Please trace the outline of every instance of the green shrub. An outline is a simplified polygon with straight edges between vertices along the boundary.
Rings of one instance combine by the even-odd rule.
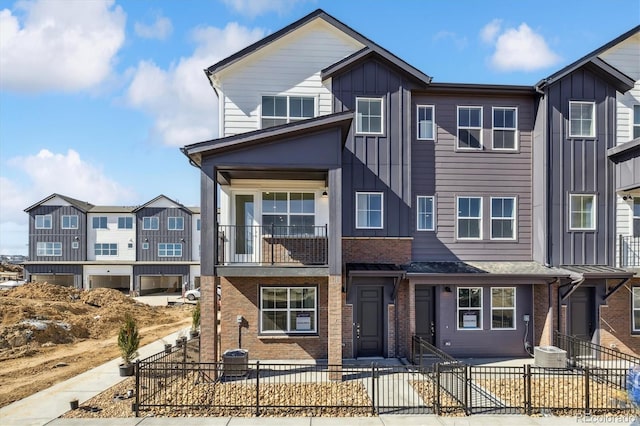
[[[136,321],[129,313],[127,313],[123,323],[120,328],[118,338],[118,345],[122,359],[125,365],[131,364],[131,362],[138,354],[138,350],[140,342],[140,338]]]
[[[201,313],[200,305],[200,301],[199,300],[196,304],[194,309],[192,313],[192,328],[193,330],[197,330],[200,325]]]

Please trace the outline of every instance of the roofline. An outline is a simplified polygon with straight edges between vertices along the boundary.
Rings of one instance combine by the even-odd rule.
[[[524,274],[512,273],[502,274],[486,272],[453,273],[439,273],[417,272],[407,272],[406,277],[432,277],[436,278],[438,277],[461,278],[465,277],[470,278],[470,277],[481,278],[512,278],[535,279],[546,279],[569,278],[570,274],[566,273],[548,274]]]
[[[640,137],[639,137],[632,140],[618,145],[608,149],[607,152],[608,157],[615,163],[619,163],[620,157],[622,157],[626,154],[634,151],[640,147]]]
[[[142,209],[146,207],[150,204],[162,198],[166,199],[178,205],[182,209],[191,213],[190,209],[182,204],[170,198],[163,194],[161,194],[146,203],[139,206],[133,209],[132,212],[137,212]]]
[[[93,204],[79,200],[57,193],[53,193],[47,197],[28,207],[23,211],[27,212],[40,205],[47,201],[56,197],[60,197],[75,207],[86,213],[86,212],[90,211],[83,206],[91,206],[90,208],[96,207]]]
[[[521,85],[480,84],[464,83],[432,83],[427,88],[423,89],[415,89],[411,91],[414,93],[427,93],[431,94],[435,92],[438,93],[452,93],[456,94],[461,93],[477,92],[479,94],[485,94],[489,93],[502,94],[506,92],[510,94],[514,94],[535,95],[537,92],[535,86]]]

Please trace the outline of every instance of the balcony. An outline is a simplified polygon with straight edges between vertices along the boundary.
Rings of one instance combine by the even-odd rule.
[[[619,235],[619,257],[620,267],[625,268],[640,268],[640,237],[636,236],[627,236]]]
[[[216,261],[216,265],[297,266],[324,266],[328,264],[328,249],[327,226],[280,226],[274,225],[260,226],[221,225],[218,229],[218,257]]]

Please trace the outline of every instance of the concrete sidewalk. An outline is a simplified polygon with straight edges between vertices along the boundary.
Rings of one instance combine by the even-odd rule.
[[[120,357],[58,384],[4,407],[0,409],[0,425],[5,426],[19,425],[24,426],[37,426],[46,424],[69,410],[69,401],[74,398],[78,399],[80,404],[118,383],[125,378],[119,376]],[[145,346],[139,349],[139,358],[145,358],[163,350],[165,343],[173,343],[179,334],[188,335],[190,326]]]

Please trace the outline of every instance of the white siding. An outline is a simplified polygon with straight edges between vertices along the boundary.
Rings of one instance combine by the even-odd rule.
[[[133,290],[133,265],[84,265],[83,270],[83,289],[88,290],[91,288],[89,280],[89,276],[129,276],[129,281],[130,290]]]
[[[201,232],[197,228],[197,222],[201,220],[201,214],[193,214],[192,217],[192,260],[200,263],[200,254],[201,236]]]
[[[57,196],[56,196],[49,200],[44,202],[39,205],[46,206],[67,206],[71,205],[68,202]]]
[[[227,136],[258,129],[261,97],[264,94],[285,94],[315,96],[318,116],[332,113],[332,98],[330,90],[321,82],[320,71],[364,47],[358,42],[323,21],[318,19],[266,46],[226,69],[218,73],[224,109],[220,135]]]
[[[136,222],[135,215],[127,213],[88,213],[87,234],[87,259],[91,261],[95,260],[100,261],[135,261],[136,251],[135,247],[136,239]],[[116,243],[118,247],[118,256],[95,256],[94,243]],[[133,217],[133,229],[118,229],[118,217]],[[107,229],[93,229],[93,217],[99,217],[102,216],[107,216]],[[127,247],[131,241],[132,248]]]

